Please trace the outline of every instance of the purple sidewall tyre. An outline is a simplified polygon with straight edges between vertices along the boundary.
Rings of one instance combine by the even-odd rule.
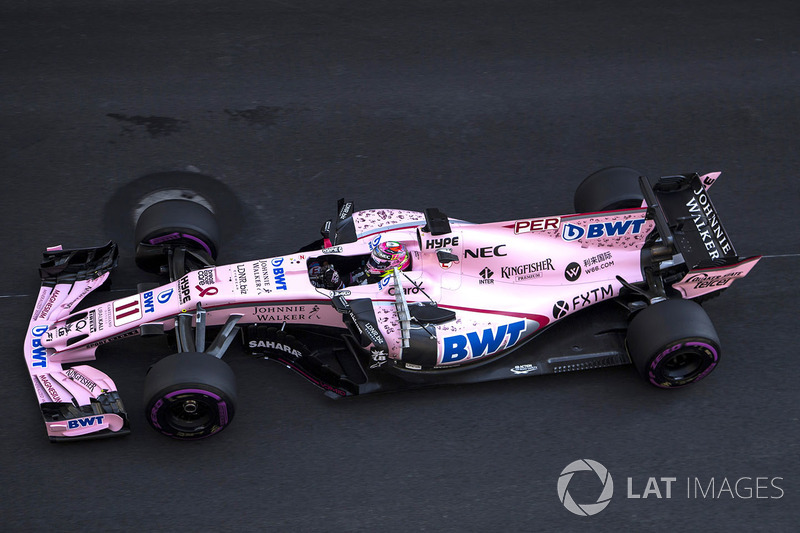
[[[187,200],[172,199],[155,203],[143,211],[136,224],[135,233],[135,245],[179,244],[205,253],[213,259],[217,257],[220,234],[219,226],[214,214],[201,204]],[[141,263],[143,258],[137,256],[137,263]]]
[[[198,352],[186,352],[168,356],[151,367],[146,377],[144,391],[145,416],[149,424],[158,431],[173,438],[187,440],[205,438],[218,433],[230,424],[234,417],[237,399],[235,376],[227,364],[214,356]]]
[[[700,305],[690,300],[673,299],[651,305],[640,312],[633,319],[629,327],[626,342],[630,357],[640,374],[652,384],[661,388],[676,388],[696,382],[704,378],[718,365],[721,353],[719,339],[711,320]]]

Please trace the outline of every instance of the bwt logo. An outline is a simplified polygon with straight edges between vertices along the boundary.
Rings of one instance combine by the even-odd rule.
[[[562,232],[562,238],[566,241],[570,242],[585,237],[589,239],[628,235],[635,235],[641,232],[646,219],[638,219],[634,220],[629,220],[589,224],[586,228],[570,223],[563,225]]]
[[[88,427],[97,425],[98,426],[103,424],[104,416],[100,415],[101,416],[95,416],[77,419],[69,420],[68,423],[68,430],[77,429],[81,427]]]
[[[171,288],[158,293],[157,300],[160,304],[166,304],[170,299],[172,295],[174,290]]]
[[[443,351],[441,363],[446,364],[471,359],[475,359],[496,353],[503,347],[508,348],[514,345],[519,340],[521,335],[526,330],[526,322],[522,320],[517,322],[502,325],[497,328],[488,328],[480,332],[470,332],[465,335],[454,335],[443,339]],[[503,344],[507,337],[507,343]]]
[[[41,338],[48,330],[48,325],[39,325],[41,326],[36,326],[31,330],[32,338],[31,344],[32,350],[32,366],[37,367],[46,368],[47,366],[46,350],[42,345]]]
[[[144,310],[145,313],[150,313],[154,312],[154,295],[153,291],[148,291],[143,294],[143,298]]]
[[[285,270],[282,268],[280,268],[284,261],[284,258],[276,258],[272,259],[271,263],[273,267],[273,272],[275,283],[275,285],[278,290],[287,290],[287,285],[285,275]]]

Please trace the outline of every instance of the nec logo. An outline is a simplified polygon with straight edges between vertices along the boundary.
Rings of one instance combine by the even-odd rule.
[[[577,225],[569,223],[563,225],[562,232],[562,238],[566,241],[570,242],[585,237],[589,239],[628,235],[640,234],[646,219],[630,220],[609,222],[589,224],[585,229]]]
[[[500,251],[507,246],[503,244],[493,247],[485,247],[474,250],[465,249],[464,257],[467,258],[467,257],[478,258],[500,257],[507,256],[507,254]]]
[[[68,430],[77,429],[81,427],[88,427],[97,425],[98,426],[103,424],[104,416],[100,415],[101,416],[95,416],[83,418],[78,419],[68,420]]]

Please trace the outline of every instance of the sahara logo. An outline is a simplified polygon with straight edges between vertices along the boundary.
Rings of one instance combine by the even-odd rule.
[[[632,219],[628,220],[589,224],[586,228],[570,223],[564,224],[562,230],[562,239],[569,242],[583,238],[584,236],[589,239],[628,235],[635,235],[641,233],[645,219]]]
[[[566,509],[574,514],[581,516],[591,516],[599,513],[607,507],[613,495],[613,481],[612,477],[606,468],[598,462],[590,459],[581,459],[573,462],[566,466],[562,471],[558,479],[557,488],[559,499]],[[591,471],[595,473],[602,484],[602,490],[595,503],[577,504],[568,491],[568,487],[575,473],[583,471]]]

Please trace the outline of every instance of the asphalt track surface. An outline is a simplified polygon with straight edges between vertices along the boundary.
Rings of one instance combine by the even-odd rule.
[[[796,531],[800,513],[797,329],[800,237],[797,227],[800,108],[800,6],[795,2],[370,1],[187,1],[83,2],[4,2],[0,12],[0,154],[3,275],[0,280],[3,404],[0,462],[5,489],[0,505],[4,530],[211,531],[314,531],[743,530]],[[186,170],[214,177],[236,196],[240,225],[225,241],[220,260],[225,263],[284,253],[314,239],[342,195],[355,200],[357,207],[439,208],[452,217],[481,222],[570,212],[573,189],[587,173],[612,164],[629,165],[653,176],[692,171],[724,171],[712,195],[739,253],[768,255],[746,279],[706,305],[724,344],[723,364],[701,384],[681,391],[659,391],[640,380],[632,367],[332,401],[288,370],[233,349],[226,357],[239,377],[240,406],[235,423],[220,436],[198,443],[175,442],[149,430],[142,413],[141,387],[147,366],[169,351],[160,339],[125,340],[101,350],[96,365],[115,378],[131,416],[133,433],[125,438],[55,446],[47,441],[20,349],[38,286],[36,267],[45,245],[87,246],[126,236],[127,214],[109,200],[136,189],[150,173]],[[575,517],[560,504],[555,485],[563,468],[581,457],[601,462],[614,477],[614,495],[607,509],[592,517]],[[114,284],[119,296],[143,279],[132,265],[130,242],[122,242],[123,254]],[[597,498],[599,482],[577,477],[569,490],[582,504]]]

